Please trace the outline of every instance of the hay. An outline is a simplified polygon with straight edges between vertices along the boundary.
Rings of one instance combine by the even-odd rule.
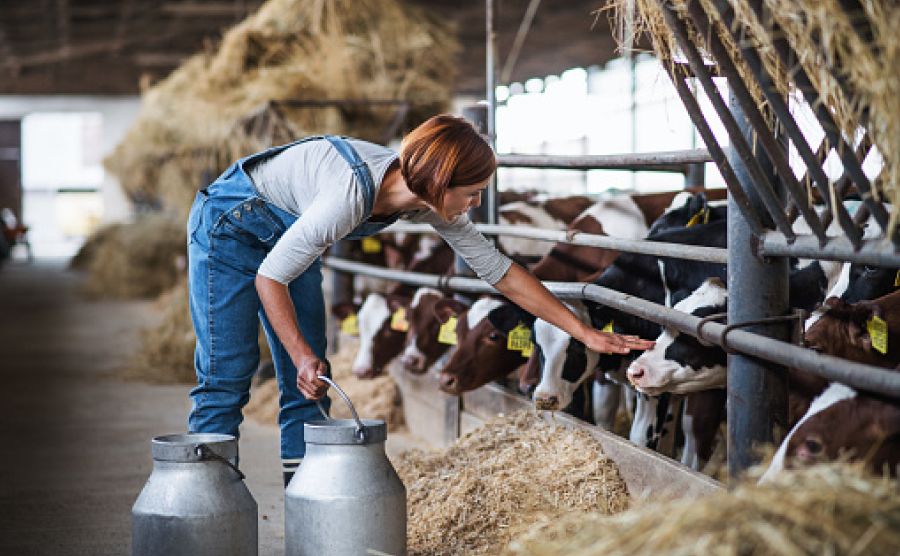
[[[900,489],[895,481],[865,476],[860,467],[834,464],[787,472],[768,485],[744,484],[733,491],[716,494],[697,500],[674,501],[643,506],[615,516],[574,514],[531,531],[510,543],[503,556],[617,556],[645,554],[662,555],[715,555],[896,554],[900,553]]]
[[[538,521],[552,520],[562,513],[575,510],[614,514],[628,507],[627,489],[614,463],[603,454],[597,441],[587,433],[547,423],[532,412],[522,412],[495,420],[461,438],[447,450],[432,452],[413,450],[402,455],[395,464],[407,489],[408,509],[408,555],[413,556],[496,554],[512,537]]]
[[[359,380],[352,373],[351,368],[358,346],[358,340],[342,338],[340,351],[329,357],[332,367],[332,377],[349,396],[361,418],[380,419],[387,423],[389,432],[397,430],[404,425],[402,406],[399,390],[393,379],[386,375],[369,380]],[[267,380],[253,389],[251,393],[251,400],[243,411],[246,417],[262,424],[276,424],[279,407],[277,380]],[[338,419],[351,418],[350,410],[335,393],[329,393],[332,400],[331,417]]]
[[[151,213],[138,216],[133,222],[125,224],[115,224],[102,228],[89,239],[70,264],[74,267],[86,270],[88,275],[84,287],[84,292],[91,297],[120,298],[152,298],[171,288],[184,271],[186,260],[186,234],[184,221],[161,213]]]
[[[764,0],[765,7],[781,30],[775,38],[771,21],[759,21],[747,0],[728,0],[735,13],[735,23],[740,26],[744,43],[757,49],[776,90],[783,98],[796,93],[789,77],[794,68],[782,67],[772,40],[785,38],[799,57],[797,66],[805,70],[817,91],[817,103],[826,107],[845,137],[856,138],[862,128],[867,129],[883,161],[880,180],[874,180],[876,198],[884,197],[893,204],[900,202],[900,101],[900,36],[896,31],[900,25],[900,4],[892,0],[874,0],[858,3],[862,10],[850,19],[838,0]],[[669,64],[679,52],[674,37],[665,25],[657,0],[634,0],[638,12],[634,36],[649,35],[657,55]],[[700,0],[709,17],[711,28],[725,45],[758,106],[766,113],[766,102],[713,5],[712,0]],[[619,39],[624,45],[631,37],[624,37],[625,17],[631,0],[610,0],[608,9],[614,10]],[[685,10],[689,0],[673,0],[669,3],[683,21],[690,22]],[[706,38],[697,35],[693,25],[688,24],[694,43],[707,53]],[[896,229],[900,214],[893,211],[890,230]],[[871,39],[863,39],[862,35],[868,27],[871,31]]]
[[[394,107],[369,105],[341,106],[297,106],[271,101],[347,99],[399,100],[411,103],[406,122],[412,126],[448,106],[453,81],[457,44],[447,25],[420,9],[409,7],[396,0],[269,0],[254,14],[227,32],[216,50],[196,54],[164,80],[144,92],[140,115],[121,143],[104,162],[107,169],[118,177],[133,200],[161,200],[164,206],[185,213],[195,192],[236,158],[302,135],[321,133],[345,134],[381,142],[398,112]]]

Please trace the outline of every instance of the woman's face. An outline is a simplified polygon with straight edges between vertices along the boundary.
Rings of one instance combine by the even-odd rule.
[[[443,203],[443,213],[442,217],[449,222],[471,209],[480,206],[482,193],[489,183],[490,179],[478,184],[448,188],[444,194]]]

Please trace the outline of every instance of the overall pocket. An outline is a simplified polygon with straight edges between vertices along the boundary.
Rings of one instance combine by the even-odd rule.
[[[218,236],[227,235],[251,247],[269,251],[285,231],[287,227],[271,210],[261,198],[253,197],[236,204],[224,212],[221,216],[214,232]]]

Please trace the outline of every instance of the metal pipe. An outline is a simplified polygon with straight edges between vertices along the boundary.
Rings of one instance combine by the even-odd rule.
[[[835,122],[828,109],[820,100],[817,93],[804,69],[794,61],[798,59],[790,46],[785,39],[773,39],[776,52],[785,67],[789,67],[795,82],[809,105],[813,110],[828,140],[839,156],[844,167],[857,186],[862,200],[866,204],[881,228],[887,232],[889,216],[884,206],[877,202],[873,196],[871,185],[854,153],[854,149],[845,142],[841,131]],[[785,36],[777,23],[772,22],[771,31],[773,37]],[[758,20],[763,21],[761,7],[756,12]],[[900,234],[895,233],[893,240],[895,244],[900,242]]]
[[[760,167],[747,140],[743,134],[738,123],[724,102],[719,91],[706,68],[702,57],[690,40],[686,27],[669,4],[668,0],[657,0],[666,22],[667,27],[672,31],[679,46],[687,57],[690,66],[701,85],[727,132],[731,142],[731,148],[746,166],[749,180],[753,182],[753,190],[758,192],[767,211],[778,229],[790,240],[794,239],[794,234],[784,212],[783,206],[776,194],[771,180]]]
[[[785,100],[771,86],[763,86],[761,89],[770,106],[784,127],[785,131],[794,143],[822,197],[829,209],[829,213],[837,216],[839,224],[854,246],[858,246],[861,239],[860,234],[842,203],[838,202],[836,207],[832,207],[832,199],[829,181],[821,165],[824,159],[813,153],[804,135],[797,124]],[[719,15],[732,37],[741,48],[741,52],[751,71],[760,84],[772,82],[772,78],[765,69],[758,54],[748,45],[734,25],[734,11],[727,2],[720,1],[715,4]],[[827,155],[828,149],[822,148],[828,143],[824,141],[820,148]],[[799,206],[801,199],[797,197],[796,202]]]
[[[797,236],[795,242],[789,244],[779,232],[766,231],[758,238],[757,254],[766,257],[793,257],[850,262],[888,268],[900,268],[900,252],[895,251],[893,245],[883,239],[869,240],[862,240],[860,248],[856,250],[846,237],[830,237],[823,246],[813,236],[805,235]]]
[[[706,149],[686,150],[659,152],[614,154],[606,155],[546,155],[502,154],[498,155],[499,167],[509,167],[584,170],[598,169],[679,172],[686,172],[687,165],[713,161]]]
[[[727,376],[727,458],[730,477],[736,477],[759,460],[754,447],[761,443],[772,443],[776,442],[775,429],[779,425],[786,433],[787,419],[787,375],[784,369],[771,369],[769,365],[740,353],[728,354]],[[788,259],[784,257],[763,259],[754,254],[755,236],[739,210],[729,201],[728,234],[727,242],[729,255],[728,290],[744,294],[728,296],[728,322],[735,323],[753,321],[787,313],[789,305]],[[730,111],[747,140],[752,140],[753,131],[732,88]],[[782,340],[790,340],[789,330],[784,325],[770,324],[763,328],[767,335]],[[752,175],[744,157],[732,150],[731,161],[736,173]],[[759,190],[750,190],[748,195],[756,210],[762,211],[764,202]],[[776,177],[769,160],[759,153],[758,164],[768,177]],[[775,195],[781,196],[784,191],[776,190]],[[785,155],[788,147],[784,144]]]
[[[496,64],[497,38],[495,18],[495,0],[486,0],[486,90],[487,112],[487,133],[490,146],[496,151]],[[483,201],[486,206],[487,222],[492,224],[497,222],[498,207],[497,198],[497,179],[495,174],[485,192]]]
[[[630,295],[592,284],[557,282],[544,282],[545,286],[560,299],[587,299],[680,331],[720,346],[744,352],[754,357],[789,367],[803,369],[830,380],[842,382],[850,386],[900,398],[900,373],[821,354],[817,352],[742,330],[733,330],[724,337],[726,325],[708,321],[702,328],[698,337],[697,328],[700,318]],[[395,270],[326,256],[323,260],[325,266],[335,271],[357,273],[413,285],[460,291],[473,294],[489,294],[498,293],[496,289],[480,279],[442,276]]]
[[[663,61],[662,65],[664,67],[690,117],[724,179],[730,196],[740,208],[752,229],[758,234],[762,233],[763,229],[761,222],[751,206],[745,192],[745,186],[735,173],[704,116],[702,110],[693,93],[683,78],[677,75],[673,62]]]
[[[476,228],[484,235],[501,235],[545,241],[589,246],[663,257],[669,257],[723,264],[727,263],[727,250],[720,248],[649,241],[624,239],[601,235],[574,232],[547,230],[521,226],[476,224]],[[387,228],[382,232],[425,233],[433,232],[433,228],[427,224],[404,224],[400,223]]]
[[[727,79],[733,96],[740,104],[743,112],[774,167],[777,174],[776,179],[784,185],[808,224],[811,232],[824,243],[826,237],[825,229],[790,167],[787,153],[779,144],[764,118],[725,47],[716,33],[712,31],[708,16],[699,2],[691,1],[687,3],[688,15],[701,36],[705,38],[710,52],[718,62],[720,71]],[[771,93],[771,88],[763,86],[763,90],[770,96],[779,97]],[[826,200],[830,207],[831,199]]]

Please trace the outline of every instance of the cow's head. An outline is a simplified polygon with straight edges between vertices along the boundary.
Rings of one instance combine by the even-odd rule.
[[[665,328],[652,349],[645,352],[632,362],[627,371],[629,381],[640,391],[650,395],[657,395],[664,392],[685,393],[724,386],[726,375],[726,354],[722,349],[670,328]],[[715,278],[705,281],[699,288],[676,304],[673,308],[699,317],[724,312],[726,308],[727,292],[722,282]]]
[[[372,378],[382,373],[385,366],[402,351],[406,334],[406,330],[392,328],[392,316],[397,310],[408,306],[410,300],[401,296],[370,293],[360,308],[358,314],[358,323],[360,342],[358,351],[352,367],[353,374],[360,378]]]
[[[829,297],[820,309],[816,311],[817,320],[810,318],[808,322],[812,322],[805,334],[804,343],[811,349],[855,361],[879,366],[894,367],[896,363],[896,348],[898,333],[895,326],[888,326],[887,321],[893,320],[878,301],[863,301],[855,303],[848,303],[836,297]],[[870,326],[874,326],[875,318],[880,319],[887,339],[886,346],[873,345]],[[882,354],[876,347],[887,352]]]
[[[787,440],[785,459],[787,467],[807,465],[847,458],[858,461],[866,461],[874,472],[879,474],[887,470],[893,476],[897,475],[900,462],[900,406],[866,396],[856,396],[835,403],[802,421]]]
[[[512,303],[491,298],[482,298],[477,301],[464,313],[446,300],[440,301],[435,308],[436,317],[443,323],[452,316],[457,317],[457,348],[440,374],[440,388],[447,393],[458,395],[504,377],[527,361],[520,351],[507,349],[508,333],[520,323],[529,325],[535,318]]]
[[[444,301],[446,307],[450,307],[453,314],[463,312],[467,307],[460,302],[447,298],[439,291],[429,288],[420,288],[414,296],[409,309],[408,316],[410,327],[407,333],[406,345],[401,356],[401,362],[406,370],[416,374],[424,373],[428,369],[449,349],[449,345],[438,341],[439,330],[442,323],[448,319],[438,320],[435,311],[438,303]]]
[[[536,320],[534,324],[534,336],[542,358],[540,382],[534,391],[533,398],[537,409],[557,411],[565,408],[571,403],[575,389],[580,383],[592,377],[598,362],[599,354],[587,349],[584,344],[553,325],[542,320]],[[568,303],[569,308],[584,322],[590,323],[590,317],[583,303]]]

